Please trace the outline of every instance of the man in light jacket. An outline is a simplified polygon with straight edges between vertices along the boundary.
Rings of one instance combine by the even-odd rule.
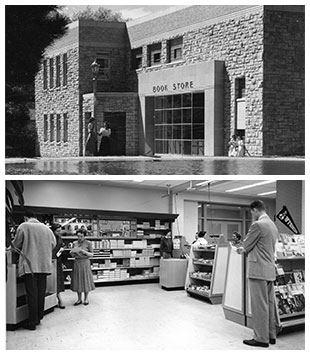
[[[13,242],[16,248],[20,249],[30,262],[31,269],[25,258],[20,255],[18,267],[18,275],[23,278],[26,292],[29,315],[29,320],[25,327],[26,329],[35,330],[40,321],[43,317],[44,313],[44,305],[46,289],[46,283],[47,275],[52,273],[52,251],[56,244],[55,236],[48,226],[38,221],[32,211],[26,211],[24,214],[24,222],[17,229],[16,236]]]
[[[262,201],[258,200],[251,203],[250,207],[252,215],[254,221],[251,226],[242,246],[236,249],[239,254],[244,253],[247,255],[247,276],[249,284],[251,300],[251,306],[254,338],[250,340],[244,340],[243,343],[250,346],[263,347],[269,347],[269,344],[275,344],[277,327],[275,302],[274,281],[276,277],[275,266],[275,245],[279,235],[278,231],[276,226],[266,213],[265,205]]]

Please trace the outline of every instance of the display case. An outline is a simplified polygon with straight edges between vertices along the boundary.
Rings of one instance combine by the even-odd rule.
[[[280,237],[276,244],[276,266],[277,274],[275,282],[275,294],[277,313],[277,318],[280,326],[284,328],[305,323],[305,243],[303,235],[296,235],[280,234]],[[229,252],[223,301],[223,308],[226,319],[231,320],[240,324],[252,327],[252,321],[250,295],[250,291],[246,277],[246,256],[237,254],[235,247],[231,246]]]
[[[28,310],[26,294],[24,284],[22,278],[19,278],[17,273],[18,271],[18,265],[14,261],[14,256],[11,251],[6,252],[7,265],[6,288],[6,322],[8,329],[13,328],[20,323],[24,321],[28,318]],[[56,264],[54,260],[52,263],[52,274],[47,276],[47,282],[46,291],[44,311],[48,311],[52,310],[57,305],[56,288]]]
[[[160,259],[160,280],[159,282],[162,288],[166,289],[170,289],[183,288],[184,290],[188,263],[188,259],[183,259],[172,258],[168,259]]]
[[[222,235],[217,238],[207,238],[208,244],[204,246],[196,246],[193,244],[191,248],[186,278],[185,289],[190,296],[196,296],[202,299],[209,301],[213,304],[218,304],[222,302],[222,297],[224,292],[225,276],[228,254],[228,244]]]

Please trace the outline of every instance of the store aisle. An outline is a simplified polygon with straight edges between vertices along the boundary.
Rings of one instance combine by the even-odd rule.
[[[161,289],[158,284],[139,284],[122,286],[100,287],[90,293],[90,305],[73,306],[77,296],[70,289],[64,292],[65,310],[57,308],[52,312],[46,315],[36,331],[30,331],[20,328],[15,331],[7,331],[7,350],[70,350],[83,349],[98,350],[155,351],[182,350],[186,351],[205,350],[257,350],[257,348],[251,348],[242,344],[242,339],[250,339],[252,335],[252,330],[225,319],[221,305],[213,305],[188,296],[185,291],[168,291]],[[276,345],[269,346],[269,350],[299,350],[304,349],[305,340],[304,331],[296,331],[291,333],[280,335]]]

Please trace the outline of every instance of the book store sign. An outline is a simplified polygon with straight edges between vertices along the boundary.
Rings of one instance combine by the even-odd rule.
[[[193,81],[186,81],[182,82],[177,82],[170,84],[166,84],[154,85],[152,89],[153,93],[162,93],[174,91],[178,91],[192,89],[194,88],[194,84]]]

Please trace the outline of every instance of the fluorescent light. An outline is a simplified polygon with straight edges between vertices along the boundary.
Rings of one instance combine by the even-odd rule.
[[[258,183],[250,184],[252,185],[247,185],[240,187],[228,190],[225,191],[228,192],[233,192],[242,190],[247,189],[258,186],[274,183],[277,180],[273,180],[269,181],[263,181]]]
[[[271,191],[258,194],[258,196],[264,196],[276,193],[278,191],[275,190],[273,191]]]
[[[207,180],[209,181],[205,181],[195,184],[195,186],[201,186],[206,185],[210,183],[216,181],[214,180]]]
[[[135,182],[143,182],[144,180],[145,179],[141,179],[137,178],[132,180]]]

